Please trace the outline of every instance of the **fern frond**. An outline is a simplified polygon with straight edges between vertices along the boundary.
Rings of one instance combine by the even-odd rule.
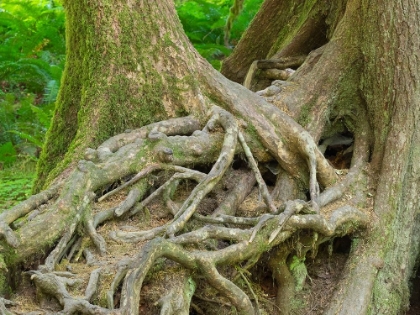
[[[38,121],[41,125],[46,130],[49,128],[52,116],[51,110],[50,112],[48,109],[49,108],[43,108],[32,105],[31,104],[31,109],[34,114],[35,112],[36,118],[37,116]]]
[[[12,133],[17,135],[22,139],[24,139],[28,141],[32,144],[36,145],[38,147],[42,147],[43,143],[42,141],[43,139],[40,140],[29,134],[22,132],[14,130],[10,130],[7,132]]]

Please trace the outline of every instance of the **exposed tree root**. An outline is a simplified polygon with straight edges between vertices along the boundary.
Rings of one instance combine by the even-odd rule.
[[[299,149],[292,152],[282,142],[276,130],[269,131],[276,139],[264,140],[276,153],[275,157],[283,169],[277,178],[286,178],[281,174],[288,174],[293,178],[301,179],[304,168],[292,166],[291,157],[297,157],[299,161],[306,160],[310,201],[296,199],[279,203],[281,185],[277,180],[276,187],[271,193],[264,179],[263,167],[259,167],[254,157],[258,149],[250,148],[234,116],[221,108],[215,107],[210,112],[207,124],[200,130],[198,121],[191,117],[175,119],[151,125],[112,138],[101,145],[97,150],[88,149],[84,158],[67,178],[63,178],[51,188],[31,198],[0,216],[2,234],[9,247],[18,249],[16,261],[22,261],[30,257],[40,236],[55,244],[43,264],[29,273],[39,292],[55,298],[62,307],[61,314],[138,314],[142,288],[147,275],[161,258],[178,263],[182,268],[177,274],[180,285],[170,287],[156,303],[160,306],[161,314],[188,314],[192,305],[200,314],[200,307],[192,304],[197,279],[203,279],[229,301],[239,314],[254,314],[260,307],[259,298],[244,274],[238,273],[247,284],[245,290],[236,284],[238,277],[228,277],[219,268],[246,263],[242,270],[246,270],[255,264],[263,254],[289,239],[299,230],[310,230],[323,236],[322,241],[313,241],[313,251],[322,242],[337,235],[345,235],[367,226],[369,220],[366,214],[350,204],[331,205],[333,201],[341,198],[349,186],[360,182],[358,177],[366,156],[355,162],[347,177],[335,184],[335,170],[325,160],[312,139],[302,128],[275,110],[264,113],[272,119],[278,118],[283,122],[282,131]],[[66,288],[77,283],[71,273],[54,271],[64,258],[75,261],[84,255],[88,265],[97,264],[96,259],[87,244],[91,243],[102,257],[108,257],[106,237],[96,230],[109,220],[126,220],[145,211],[149,205],[161,200],[173,218],[168,222],[149,230],[133,231],[113,230],[109,236],[113,241],[135,243],[149,240],[134,257],[122,259],[115,267],[116,272],[107,289],[105,304],[97,305],[93,303],[101,285],[101,267],[92,272],[83,297],[76,297]],[[197,212],[208,194],[220,186],[235,157],[244,156],[249,167],[214,210],[211,215],[205,216]],[[253,209],[263,209],[266,213],[250,217],[239,217],[235,215],[237,209],[256,184],[265,206],[257,205]],[[127,191],[126,197],[115,206],[94,211],[95,207],[123,191]],[[287,278],[286,252],[272,263],[281,263],[283,267],[274,272],[275,280],[282,281]],[[189,192],[189,196],[180,202],[177,196],[181,183],[197,183]],[[365,150],[366,142],[360,136],[356,141],[355,150]],[[29,218],[14,232],[12,223],[21,217]],[[47,218],[57,218],[57,223],[38,229]],[[320,193],[319,179],[331,186]],[[195,170],[194,166],[211,165],[210,171]],[[154,177],[159,178],[158,187],[149,193],[154,184]],[[324,206],[334,207],[327,216],[323,210]],[[257,118],[257,130],[263,127]],[[286,293],[279,284],[279,294]],[[45,210],[37,210],[42,203]],[[200,222],[211,224],[201,227]]]
[[[5,315],[11,315],[15,314],[11,312],[5,307],[8,306],[13,306],[17,304],[9,300],[2,298],[0,298],[0,314]]]
[[[59,185],[55,185],[49,189],[42,192],[36,195],[32,196],[27,200],[17,205],[8,211],[3,212],[0,216],[0,235],[7,240],[6,241],[10,246],[15,247],[19,247],[19,241],[13,231],[9,225],[18,219],[26,215],[51,199],[56,196],[59,189]]]
[[[31,271],[31,279],[33,280],[38,290],[42,291],[44,294],[52,296],[56,298],[63,308],[63,310],[57,314],[76,314],[80,313],[85,314],[100,314],[98,315],[107,314],[119,314],[117,312],[100,307],[89,303],[88,298],[92,292],[90,291],[86,294],[85,298],[73,298],[68,292],[66,286],[76,284],[74,279],[59,276],[51,272],[45,274],[38,271]],[[89,285],[87,289],[92,290],[91,285]]]
[[[257,164],[242,134],[239,131],[238,137],[248,161],[250,167],[253,171],[255,174],[256,180],[258,183],[260,190],[260,192],[268,208],[271,213],[276,213],[277,211],[270,194],[269,193],[266,185],[258,169]]]

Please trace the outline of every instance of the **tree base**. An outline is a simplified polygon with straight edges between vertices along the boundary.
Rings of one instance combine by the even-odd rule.
[[[301,152],[309,161],[309,201],[298,200],[280,201],[276,192],[283,187],[283,182],[273,180],[271,189],[266,185],[274,169],[272,164],[258,166],[250,149],[233,116],[220,108],[214,107],[206,125],[200,130],[196,121],[191,117],[169,120],[116,136],[107,141],[96,150],[90,149],[71,174],[61,179],[51,188],[31,198],[2,215],[2,230],[11,251],[16,248],[20,256],[14,257],[15,261],[27,260],[35,244],[48,248],[48,241],[59,239],[43,264],[25,273],[36,286],[39,303],[54,298],[62,309],[54,310],[60,314],[132,314],[145,313],[151,303],[144,304],[144,292],[153,297],[153,305],[160,305],[161,314],[188,314],[190,309],[206,313],[193,299],[196,293],[198,298],[207,302],[217,296],[218,307],[232,309],[241,314],[254,314],[259,311],[276,309],[282,312],[292,310],[295,293],[302,291],[307,277],[306,258],[309,253],[314,257],[322,244],[337,237],[352,233],[369,222],[368,214],[354,207],[348,195],[343,195],[346,186],[359,183],[360,165],[356,164],[343,180],[320,193],[317,179],[311,175],[316,173],[316,160],[310,140],[302,131],[291,130],[291,134],[302,147]],[[267,252],[272,253],[268,263],[278,286],[276,301],[272,302],[264,297],[262,285],[256,285],[249,273]],[[293,299],[286,303],[278,303],[286,290]],[[52,224],[39,229],[45,219],[57,218]],[[165,278],[165,286],[154,286],[155,281],[161,284]],[[14,222],[21,217],[18,231]],[[211,286],[210,292],[203,283]],[[238,216],[241,210],[246,216]],[[288,246],[281,245],[287,240]]]

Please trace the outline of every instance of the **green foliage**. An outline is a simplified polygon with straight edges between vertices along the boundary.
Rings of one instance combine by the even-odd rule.
[[[176,0],[177,11],[186,33],[196,49],[204,57],[218,70],[221,64],[221,60],[231,53],[233,47],[228,47],[224,46],[224,31],[230,8],[234,1],[232,0],[206,0],[188,1]],[[230,32],[230,44],[236,44],[258,10],[263,0],[246,0],[242,12],[237,16]]]
[[[37,0],[27,1],[5,0],[0,5],[0,40],[2,44],[0,48],[0,74],[3,90],[23,89],[27,92],[36,94],[46,92],[45,87],[52,81],[59,82],[64,63],[65,51],[64,26],[64,14],[62,6],[55,5],[53,1],[41,1]]]
[[[36,157],[38,152],[42,146],[44,137],[50,123],[54,107],[54,103],[42,104],[38,106],[33,105],[35,101],[35,94],[19,95],[17,97],[15,93],[4,93],[4,99],[0,101],[0,146],[10,149],[9,154],[3,155],[0,154],[0,164],[8,164],[16,159],[17,153],[34,158]]]
[[[0,145],[3,149],[4,154],[0,156],[0,164],[9,164],[16,159],[18,154],[35,158],[42,145],[45,133],[50,124],[54,103],[58,92],[65,59],[64,12],[62,6],[56,1],[30,0],[26,1],[6,0],[0,3],[0,63]],[[5,150],[9,150],[8,154]]]
[[[2,163],[1,165],[9,166],[10,165],[16,160],[16,151],[11,141],[5,143],[0,146],[0,163]]]
[[[2,178],[2,182],[0,184],[0,211],[2,210],[1,208],[6,209],[12,206],[18,202],[27,199],[31,194],[31,189],[33,177],[23,177],[19,178],[19,177],[14,176],[12,177],[6,177]]]
[[[12,167],[8,167],[0,171],[0,212],[11,207],[20,201],[27,199],[31,194],[31,190],[32,182],[34,178],[35,174],[35,164],[32,162],[15,163]]]

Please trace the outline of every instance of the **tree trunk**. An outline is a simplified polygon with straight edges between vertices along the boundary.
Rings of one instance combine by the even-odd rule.
[[[48,184],[70,164],[82,158],[85,148],[96,147],[108,138],[124,131],[169,118],[188,115],[193,107],[197,111],[204,106],[200,88],[195,81],[194,72],[197,67],[197,59],[201,59],[186,37],[178,20],[172,1],[162,1],[159,8],[150,7],[142,2],[129,4],[117,3],[113,1],[97,1],[87,4],[83,1],[64,1],[67,24],[66,28],[67,48],[65,73],[57,102],[57,109],[38,166],[38,174],[35,186],[36,193]]]
[[[273,0],[266,0],[263,4],[246,33],[242,38],[232,54],[223,62],[221,72],[232,81],[243,83],[246,75],[251,65],[255,60],[264,59],[274,59],[297,56],[307,55],[313,50],[325,44],[330,40],[333,33],[344,12],[347,0],[340,0],[330,4],[321,1],[305,0],[289,0],[280,2]]]
[[[192,296],[212,305],[204,313],[216,315],[235,307],[238,314],[274,313],[287,314],[294,311],[293,303],[306,278],[305,259],[319,250],[324,242],[365,229],[354,240],[345,270],[329,305],[323,307],[326,314],[397,314],[408,307],[409,286],[418,254],[419,166],[420,131],[415,127],[419,119],[416,50],[419,46],[419,5],[411,0],[383,3],[361,0],[340,1],[330,4],[323,1],[266,1],[232,56],[225,62],[222,71],[235,82],[249,82],[252,88],[268,87],[257,94],[225,78],[200,57],[185,37],[171,1],[144,1],[121,3],[102,1],[66,1],[68,54],[66,68],[53,122],[39,165],[36,191],[48,188],[0,216],[0,231],[5,240],[2,252],[3,276],[6,280],[7,268],[17,268],[36,257],[46,260],[29,272],[39,292],[55,297],[64,314],[149,314],[158,310],[143,309],[142,301],[154,295],[143,293],[161,277],[147,278],[150,273],[170,272],[164,279],[175,279],[156,289],[163,297],[150,303],[161,306],[161,314],[188,314],[190,306],[203,313]],[[76,265],[82,252],[89,262],[93,248],[112,281],[99,280],[99,271],[91,272],[84,299],[66,287],[70,282],[55,268],[66,259]],[[249,270],[258,272],[258,264],[266,264],[276,279],[278,296],[272,302],[259,298],[248,278]],[[159,226],[147,227],[147,206],[157,201],[173,216]],[[238,207],[253,189],[256,181],[262,203],[253,200],[247,217],[235,216]],[[349,170],[337,170],[324,156],[335,140],[343,149],[331,161]],[[287,80],[273,81],[288,64],[297,69]],[[124,220],[137,220],[140,231],[123,231]],[[115,240],[128,257],[115,262]],[[202,282],[209,284],[219,295],[208,296]],[[112,220],[110,231],[103,222]],[[120,196],[111,203],[111,195]]]
[[[419,47],[419,20],[420,8],[418,3],[413,1],[391,2],[384,6],[375,1],[360,1],[359,10],[364,22],[360,34],[360,42],[364,60],[361,84],[370,122],[373,127],[374,139],[372,151],[371,164],[378,178],[374,203],[375,218],[372,230],[356,251],[357,257],[352,257],[353,267],[349,268],[349,278],[342,285],[342,291],[336,295],[336,299],[330,309],[330,314],[356,314],[348,310],[348,306],[354,307],[354,301],[359,301],[358,314],[396,314],[408,309],[410,292],[409,287],[419,250],[419,196],[416,192],[419,187],[419,170],[420,162],[418,152],[420,145],[420,133],[416,126],[420,118],[418,86],[419,67],[416,58],[416,47]]]

